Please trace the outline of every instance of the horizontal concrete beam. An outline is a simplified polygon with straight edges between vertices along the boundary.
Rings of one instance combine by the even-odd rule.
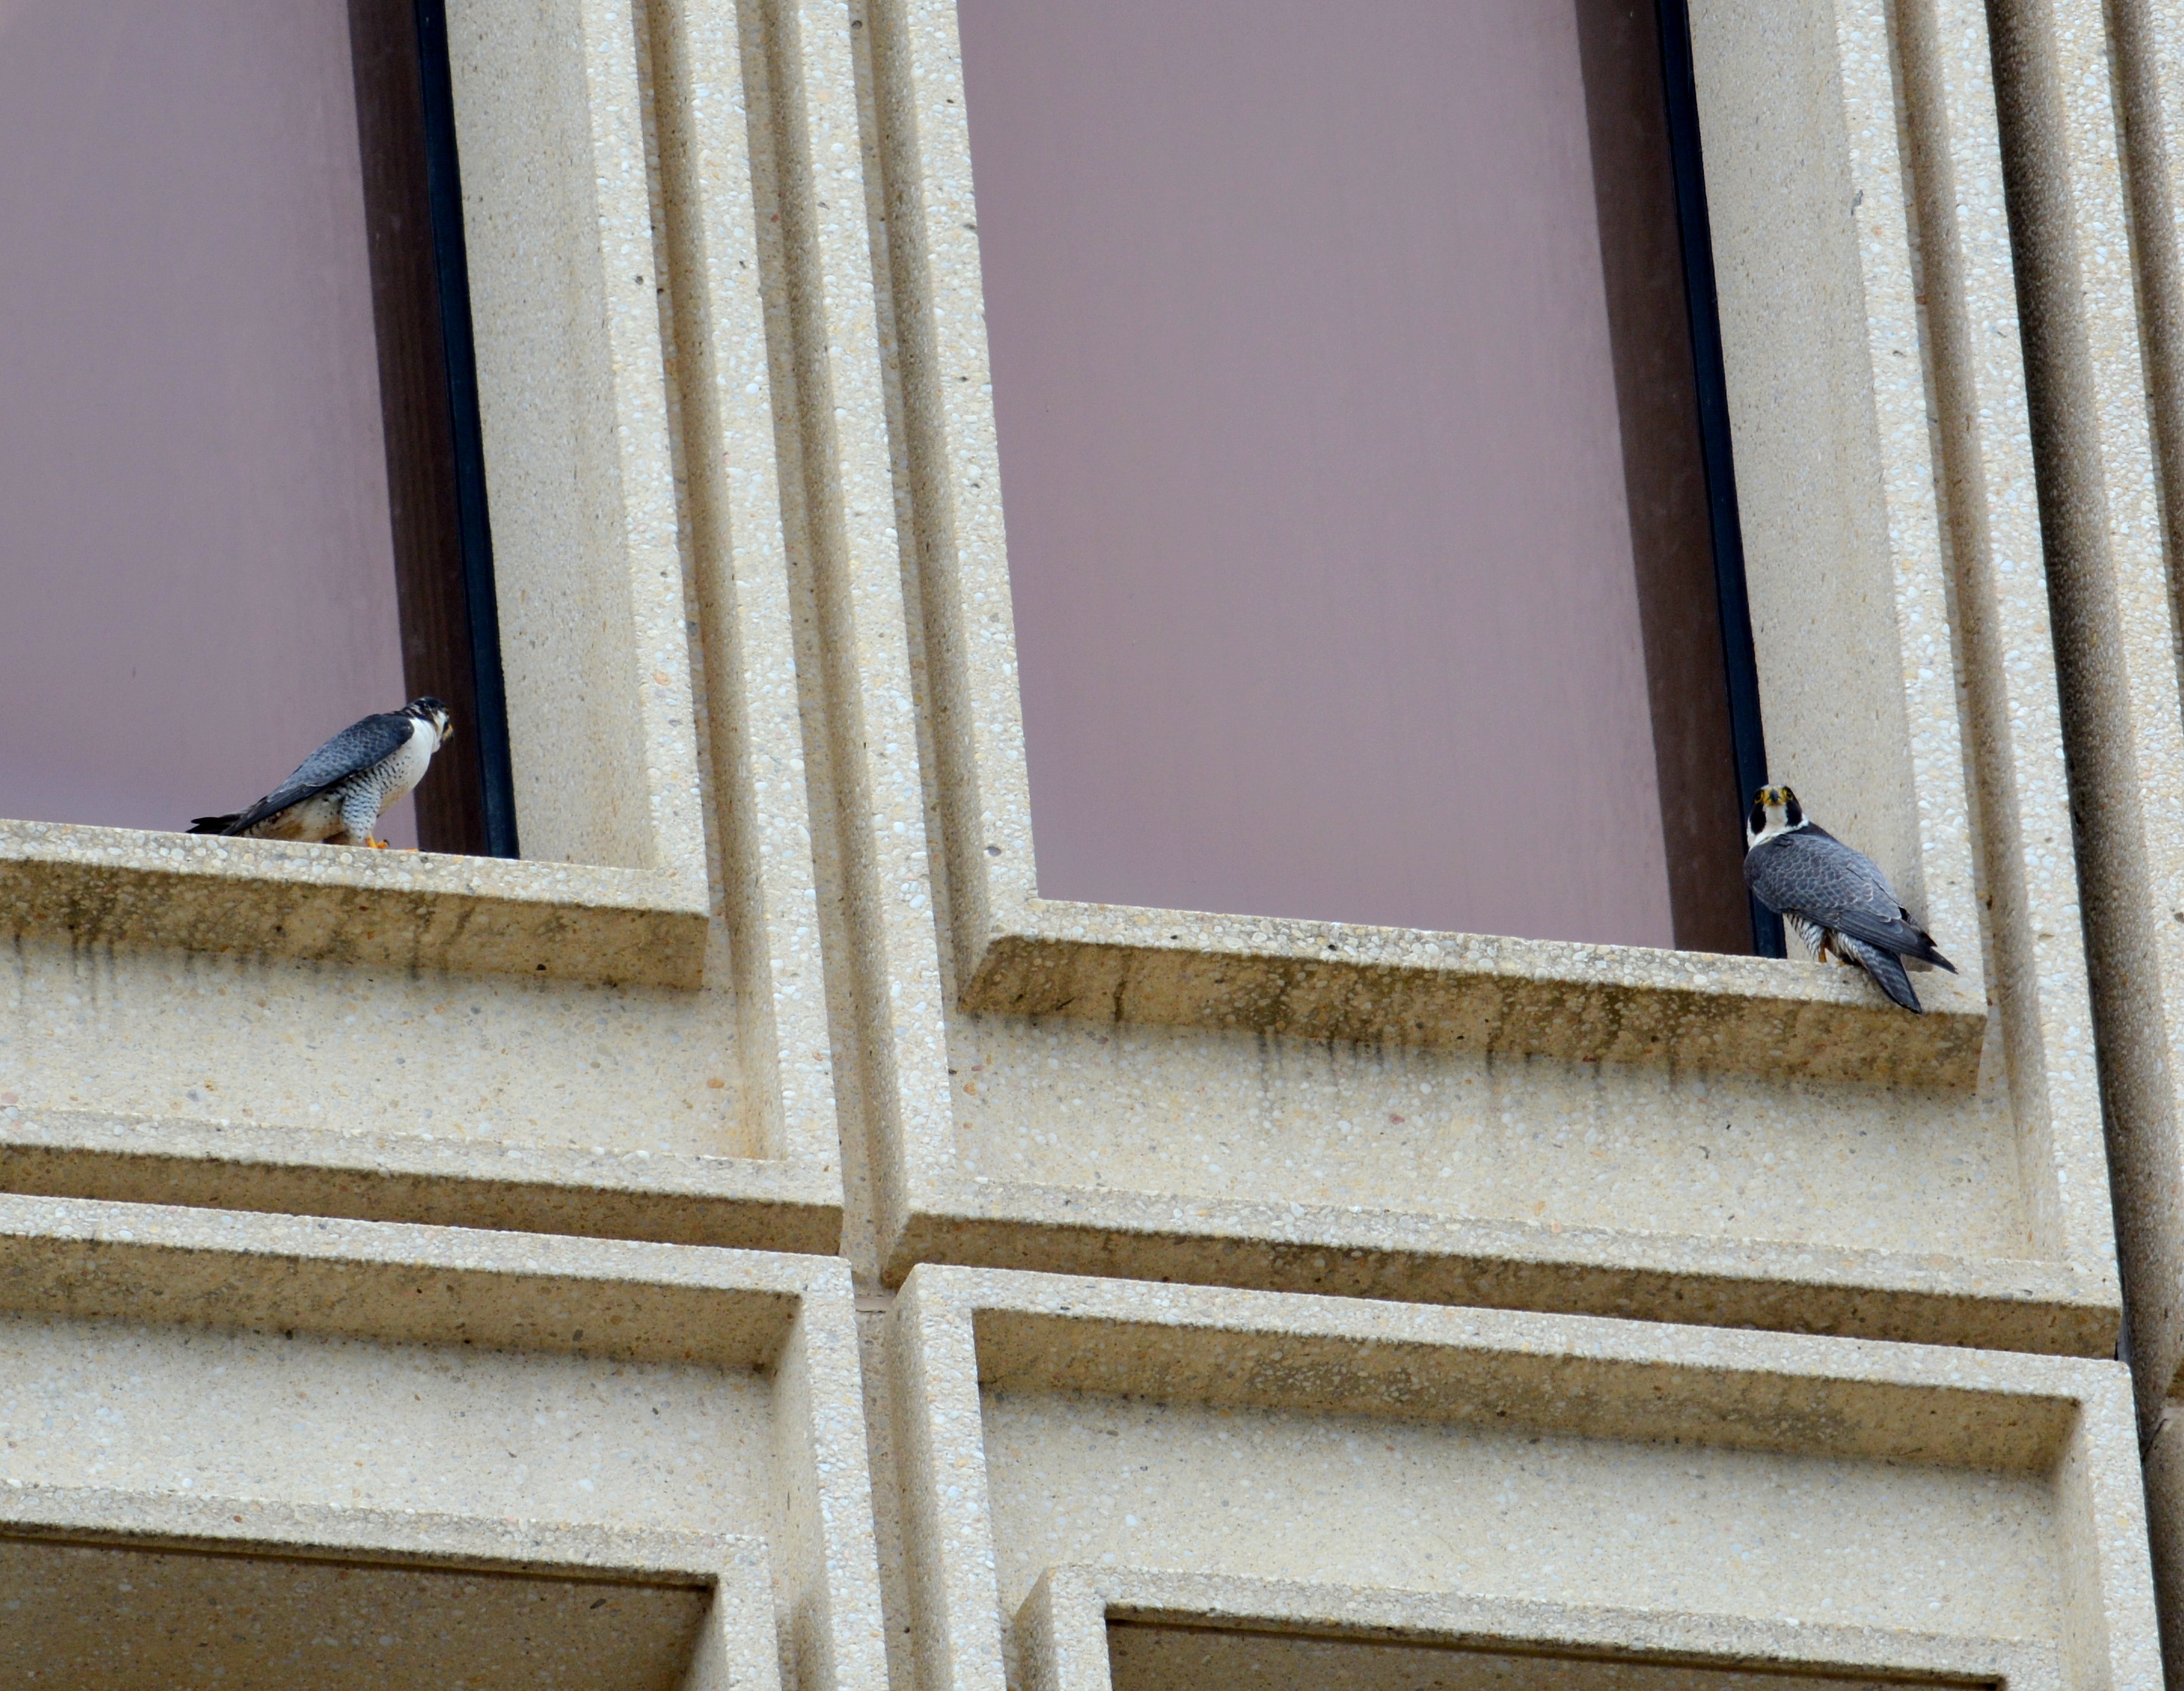
[[[1806,1687],[1859,1687],[1876,1679],[2001,1683],[2015,1691],[2062,1691],[2067,1682],[2054,1647],[2017,1639],[1644,1610],[1318,1583],[1061,1565],[1046,1572],[1019,1611],[1015,1627],[1036,1691],[1112,1691],[1116,1656],[1139,1668],[1157,1661],[1175,1683],[1213,1683],[1218,1675],[1283,1665],[1306,1669],[1297,1683],[1351,1664],[1361,1671],[1390,1658],[1440,1665],[1457,1649],[1485,1685],[1552,1664],[1558,1683],[1584,1688],[1691,1684],[1696,1668],[1796,1674]]]

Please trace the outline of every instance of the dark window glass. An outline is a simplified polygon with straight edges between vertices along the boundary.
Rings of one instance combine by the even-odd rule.
[[[0,555],[10,610],[0,625],[0,816],[164,829],[248,803],[346,722],[429,691],[454,707],[460,731],[414,801],[388,813],[382,836],[446,850],[488,849],[479,750],[505,742],[497,717],[481,726],[455,466],[463,426],[451,399],[426,164],[425,83],[412,0],[17,0],[0,19]]]
[[[1752,949],[1708,500],[1658,20],[1649,0],[1116,0],[1068,7],[961,0],[962,35],[1041,893],[1050,897],[1726,951]]]

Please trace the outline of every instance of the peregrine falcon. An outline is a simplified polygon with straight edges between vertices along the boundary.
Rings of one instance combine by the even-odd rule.
[[[1754,794],[1748,819],[1745,878],[1752,895],[1786,920],[1818,958],[1862,967],[1893,1003],[1918,1014],[1922,1010],[1901,960],[1908,956],[1957,972],[1901,904],[1877,865],[1807,819],[1792,789],[1786,786],[1763,787]]]
[[[382,812],[418,785],[437,750],[452,737],[451,720],[447,708],[436,698],[420,697],[397,712],[370,715],[329,739],[274,791],[240,813],[196,818],[189,832],[382,847],[371,833]]]

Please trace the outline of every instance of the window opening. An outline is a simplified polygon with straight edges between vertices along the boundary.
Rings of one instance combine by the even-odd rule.
[[[1308,0],[1138,0],[1031,14],[1003,0],[960,0],[963,52],[1039,878],[1045,897],[1724,951],[1756,948],[1740,867],[1746,764],[1763,769],[1702,208],[1697,139],[1683,8],[1675,0],[1509,0],[1461,8],[1391,0],[1331,10]]]
[[[170,830],[247,805],[346,723],[429,693],[453,706],[457,731],[412,800],[387,814],[383,837],[443,851],[515,854],[443,14],[427,0],[206,0],[197,5],[25,0],[0,22],[0,209],[14,236],[0,249],[0,306],[14,326],[0,349],[0,550],[12,610],[0,633],[0,816]]]
[[[520,856],[493,562],[444,0],[415,0],[423,142],[434,261],[459,537],[460,595],[466,639],[448,639],[446,668],[460,670],[465,647],[475,733],[470,737],[476,772],[455,793],[476,793],[476,809],[445,824],[448,836],[476,842],[459,848],[510,859]]]

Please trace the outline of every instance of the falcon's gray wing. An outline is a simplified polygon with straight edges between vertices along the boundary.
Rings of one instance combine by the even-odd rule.
[[[1772,910],[1798,914],[1871,946],[1951,967],[1935,948],[1931,940],[1911,921],[1880,871],[1871,860],[1815,826],[1777,836],[1747,854],[1746,876],[1749,890]]]
[[[322,745],[276,789],[237,816],[225,832],[237,835],[253,826],[294,805],[385,759],[405,744],[417,724],[405,713],[376,713],[349,726]]]

